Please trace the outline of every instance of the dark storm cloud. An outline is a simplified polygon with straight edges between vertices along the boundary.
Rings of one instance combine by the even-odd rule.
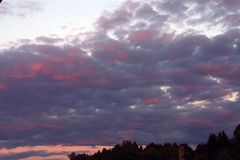
[[[195,144],[205,139],[209,133],[220,129],[231,130],[239,121],[238,110],[240,87],[239,89],[240,78],[239,73],[240,51],[239,47],[240,31],[235,24],[226,21],[230,15],[238,13],[232,4],[238,1],[212,1],[198,4],[194,1],[185,0],[181,3],[177,1],[152,1],[148,3],[133,2],[129,1],[121,5],[116,11],[104,13],[96,23],[96,31],[85,36],[85,41],[72,41],[68,43],[61,38],[40,36],[33,41],[1,51],[0,58],[0,145],[6,147],[13,147],[27,145],[55,145],[59,144],[76,145],[102,145],[119,143],[123,139],[133,139],[142,144],[152,142],[186,142]],[[177,33],[175,29],[170,27],[175,23],[181,25],[180,19],[190,24],[194,21],[199,21],[191,27],[195,27],[198,23],[213,27],[212,22],[213,17],[218,20],[213,22],[224,26],[225,32],[211,37],[202,33],[186,30],[182,33]],[[197,11],[196,10],[206,9],[206,13]],[[220,10],[225,10],[224,15],[220,14]],[[193,15],[200,14],[196,20]],[[77,35],[75,39],[82,38]],[[215,4],[210,6],[209,2]]]

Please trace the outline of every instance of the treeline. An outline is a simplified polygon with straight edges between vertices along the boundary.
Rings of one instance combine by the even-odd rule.
[[[68,155],[69,160],[178,160],[178,153],[179,145],[175,143],[173,144],[168,143],[162,144],[157,144],[151,143],[144,147],[139,145],[135,142],[127,141],[123,141],[122,144],[117,144],[111,149],[104,149],[92,155],[84,154],[76,154],[73,152]],[[229,138],[226,133],[222,131],[216,134],[210,134],[208,139],[206,143],[202,143],[198,145],[194,151],[188,144],[181,144],[184,148],[184,152],[185,156],[184,160],[240,160],[240,123],[235,129],[233,133],[233,137]]]

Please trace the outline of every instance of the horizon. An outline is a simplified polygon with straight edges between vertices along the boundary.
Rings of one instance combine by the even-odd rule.
[[[62,0],[3,0],[0,5],[0,133],[0,159],[8,160],[48,160],[52,159],[67,160],[66,153],[73,151],[84,153],[92,153],[104,147],[109,147],[120,143],[124,140],[131,140],[142,144],[170,142],[179,144],[187,143],[193,146],[206,141],[209,134],[224,130],[230,138],[234,127],[240,123],[239,113],[240,95],[240,11],[240,0],[205,0],[201,1],[189,0],[128,0],[85,1],[71,0],[67,2]]]

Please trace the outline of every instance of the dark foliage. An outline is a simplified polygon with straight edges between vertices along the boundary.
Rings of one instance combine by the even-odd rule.
[[[74,152],[68,155],[69,160],[178,160],[178,151],[179,147],[176,143],[172,144],[168,143],[162,144],[157,144],[151,143],[144,147],[139,145],[135,142],[127,141],[123,141],[122,144],[116,144],[113,148],[108,150],[104,149],[92,155],[82,154],[75,154]],[[230,139],[228,137],[224,131],[222,131],[217,134],[210,134],[207,142],[197,145],[195,152],[191,147],[186,144],[181,144],[184,148],[185,160],[240,160],[240,124],[235,129],[233,133],[234,137]]]

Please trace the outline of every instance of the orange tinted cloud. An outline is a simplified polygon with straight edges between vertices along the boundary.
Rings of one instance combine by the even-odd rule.
[[[15,148],[7,149],[6,148],[0,149],[0,155],[11,154],[15,154],[24,152],[35,151],[44,151],[48,153],[53,153],[70,152],[79,152],[83,151],[89,153],[93,153],[99,151],[97,150],[102,150],[104,148],[108,149],[112,147],[113,146],[71,146],[58,145],[54,146],[29,146],[19,147]]]
[[[21,160],[47,160],[51,159],[64,160],[68,160],[67,155],[54,155],[52,156],[48,156],[44,157],[40,156],[34,156],[26,158],[20,159]]]
[[[4,148],[0,149],[0,156],[3,156],[17,154],[28,152],[34,152],[32,151],[39,152],[44,152],[52,154],[51,156],[43,156],[45,157],[38,156],[34,156],[22,159],[20,160],[38,160],[53,159],[66,160],[68,159],[66,154],[64,153],[69,153],[73,152],[80,153],[82,152],[90,154],[94,153],[104,148],[108,149],[113,147],[111,146],[71,146],[57,145],[55,146],[28,146],[13,148],[8,149]],[[54,154],[58,154],[59,155],[54,155]],[[62,155],[60,154],[63,153]]]

